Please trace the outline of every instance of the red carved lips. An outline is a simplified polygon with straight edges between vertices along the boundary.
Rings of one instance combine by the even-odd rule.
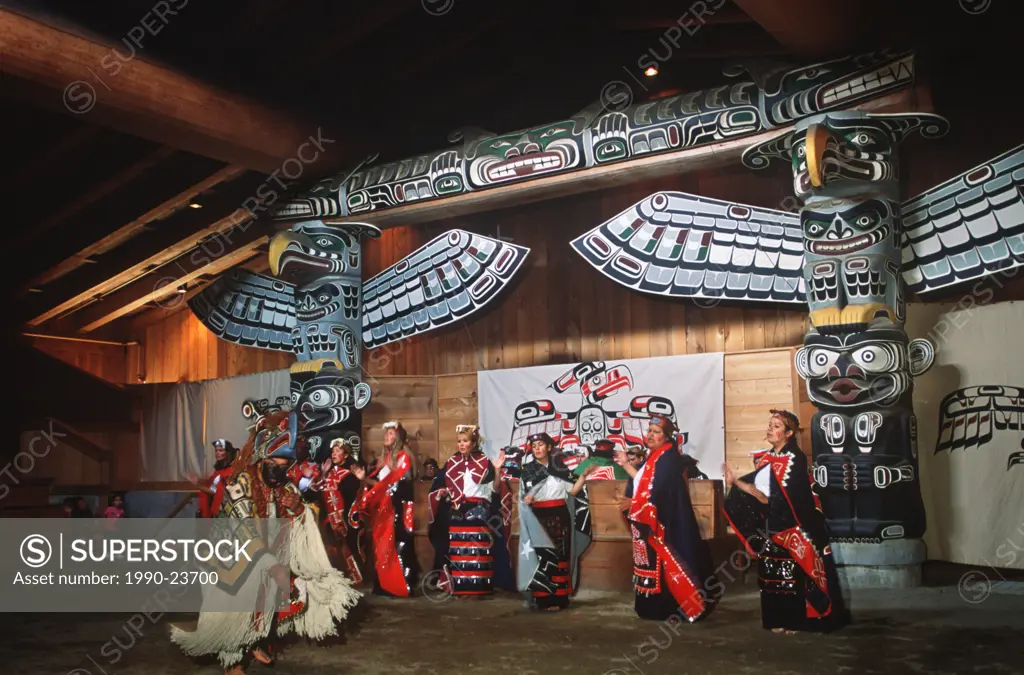
[[[848,378],[842,378],[832,383],[829,389],[829,392],[835,400],[841,403],[847,403],[853,401],[865,388],[863,384]]]

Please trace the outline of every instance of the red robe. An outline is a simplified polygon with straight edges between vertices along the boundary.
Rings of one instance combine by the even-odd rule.
[[[398,499],[392,500],[391,488],[399,483],[412,470],[413,464],[410,454],[403,449],[398,451],[396,466],[390,469],[391,454],[387,453],[369,477],[374,478],[380,475],[384,467],[389,467],[388,474],[376,484],[366,490],[350,511],[350,524],[357,525],[359,517],[369,522],[371,535],[374,542],[375,564],[378,585],[385,591],[396,597],[411,597],[412,590],[405,573],[405,566],[399,554],[396,528],[404,528],[403,539],[412,540],[414,527],[412,494],[400,495]],[[408,551],[406,555],[414,559],[414,552]],[[396,502],[401,511],[396,513]]]

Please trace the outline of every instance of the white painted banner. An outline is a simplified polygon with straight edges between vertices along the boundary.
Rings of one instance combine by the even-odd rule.
[[[926,337],[937,347],[935,365],[915,382],[914,405],[919,431],[919,461],[927,521],[925,537],[929,558],[985,567],[1024,569],[1024,362],[1021,358],[1024,329],[1024,304],[1011,302],[980,306],[971,295],[960,305],[910,305],[906,329],[911,338]],[[991,581],[999,580],[994,570],[986,573]]]
[[[606,437],[619,446],[643,443],[650,414],[666,414],[676,422],[685,441],[684,452],[698,460],[700,469],[713,479],[722,477],[721,468],[725,458],[724,417],[723,353],[701,354],[544,366],[478,372],[478,401],[480,427],[485,438],[484,451],[493,458],[502,447],[524,445],[529,434],[547,432],[566,453],[567,463],[572,467],[588,455],[595,441]]]

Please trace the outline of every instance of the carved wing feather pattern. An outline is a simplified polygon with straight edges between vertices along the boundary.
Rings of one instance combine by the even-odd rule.
[[[999,270],[1015,268],[1024,264],[1024,144],[933,188],[903,204],[904,241],[903,246],[903,275],[910,291],[921,294],[991,274]]]
[[[729,299],[805,303],[805,284],[802,276],[803,240],[798,215],[783,211],[743,205],[677,192],[661,192],[652,195],[571,242],[573,248],[595,268],[618,283],[641,292],[674,297]]]
[[[363,286],[363,340],[365,348],[374,348],[408,337],[426,332],[468,316],[489,302],[515,275],[529,252],[528,248],[460,230],[452,230],[441,235],[389,268],[365,282]]]
[[[188,301],[190,309],[204,325],[221,339],[237,344],[279,351],[294,352],[292,331],[296,324],[295,297],[295,286],[277,279],[240,269],[233,269],[216,280],[205,289]]]

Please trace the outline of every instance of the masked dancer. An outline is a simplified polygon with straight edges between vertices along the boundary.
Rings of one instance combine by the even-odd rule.
[[[321,468],[319,479],[311,485],[313,490],[320,493],[325,515],[326,524],[333,535],[342,559],[344,569],[355,585],[361,584],[364,578],[365,560],[361,544],[361,530],[350,522],[351,512],[362,491],[362,484],[353,471],[357,464],[350,447],[344,439],[338,438],[331,442],[330,455]]]
[[[708,591],[721,586],[714,578],[709,550],[701,535],[691,502],[688,485],[684,477],[684,461],[677,447],[676,427],[672,420],[663,416],[654,416],[650,419],[646,439],[648,456],[638,470],[621,451],[615,459],[631,476],[626,493],[631,499],[627,516],[633,538],[635,610],[641,619],[666,620],[673,616],[693,622],[705,617],[713,608],[715,599]]]
[[[222,438],[213,442],[215,460],[214,471],[207,479],[200,481],[196,475],[189,475],[189,481],[198,488],[198,511],[202,518],[211,518],[220,513],[226,479],[232,472],[232,465],[237,453],[236,448],[229,442]]]
[[[554,453],[554,441],[546,432],[529,436],[531,452],[524,456],[519,471],[519,564],[517,572],[518,589],[527,595],[527,606],[532,609],[558,611],[568,607],[571,597],[578,588],[580,558],[590,544],[591,531],[589,504],[585,486],[586,477],[598,467],[591,467],[575,478],[560,453]],[[499,465],[505,465],[505,452],[500,452],[498,458]]]
[[[779,633],[792,633],[796,631],[831,632],[850,621],[842,597],[826,524],[817,496],[813,491],[806,456],[796,443],[800,428],[798,419],[792,412],[772,409],[766,436],[771,449],[754,453],[755,471],[737,479],[728,465],[722,466],[728,492],[725,507],[727,517],[749,553],[758,558],[760,591],[763,627]]]
[[[491,514],[491,501],[500,476],[481,449],[482,438],[476,425],[458,425],[456,429],[457,451],[447,460],[441,473],[435,479],[429,497],[429,503],[436,564],[442,562],[438,588],[449,590],[456,596],[489,595],[493,590],[494,564],[494,540],[488,520]],[[446,502],[447,509],[440,509],[442,502]]]
[[[384,455],[370,473],[357,466],[352,469],[357,478],[366,482],[366,488],[352,511],[352,524],[368,523],[372,538],[376,573],[374,593],[394,597],[410,597],[419,570],[414,548],[413,483],[414,476],[412,455],[407,448],[407,432],[398,421],[384,423]]]
[[[218,521],[245,530],[234,534],[248,539],[247,559],[216,566],[218,584],[203,587],[203,608],[194,631],[171,626],[171,638],[189,656],[216,655],[228,675],[243,675],[246,655],[268,665],[279,637],[293,633],[317,641],[337,634],[337,622],[343,620],[360,596],[343,574],[331,566],[313,514],[302,502],[297,485],[287,477],[296,460],[297,419],[286,411],[274,411],[260,418],[251,437],[235,460],[221,503]],[[289,522],[285,543],[273,533],[266,534],[257,521],[264,519],[283,519]],[[238,607],[240,602],[253,606],[253,611],[224,611],[226,607]],[[278,588],[286,600],[278,604]]]

